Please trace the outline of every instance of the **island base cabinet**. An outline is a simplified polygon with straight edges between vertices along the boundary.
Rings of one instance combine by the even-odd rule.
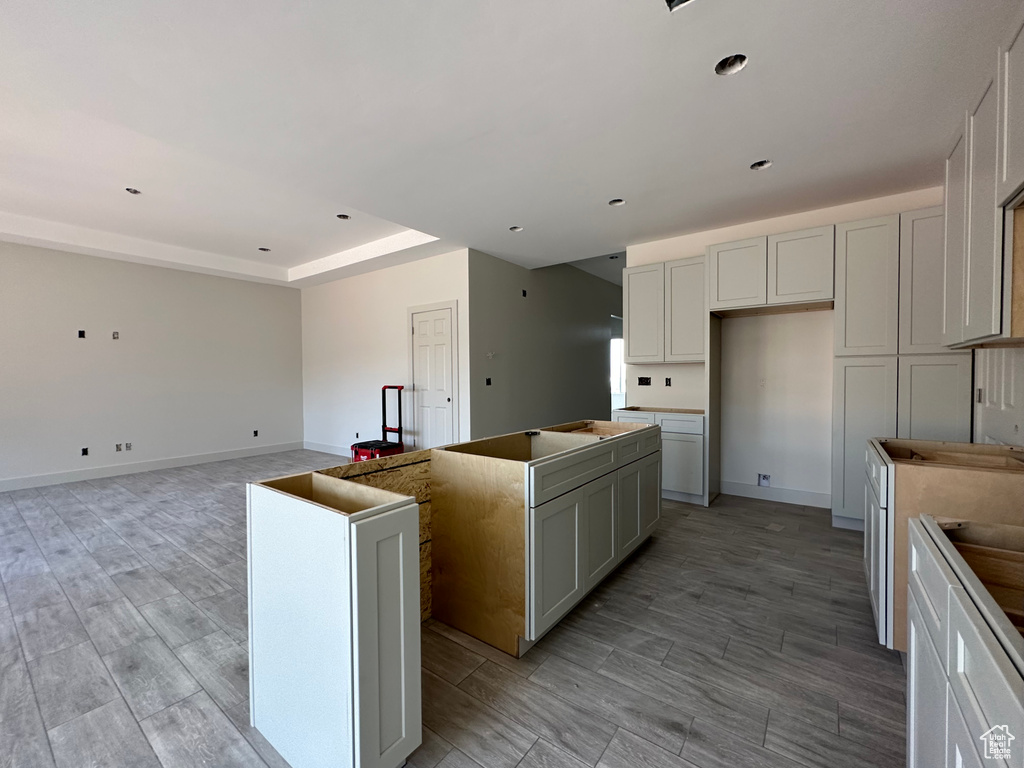
[[[397,768],[421,744],[420,641],[418,566],[418,509],[414,499],[317,473],[310,473],[248,485],[249,638],[250,642],[250,721],[294,768]]]
[[[945,765],[951,768],[981,768],[984,764],[977,749],[978,737],[972,734],[957,703],[951,686],[947,685],[946,744],[946,761]],[[988,761],[1000,765],[1001,761]]]
[[[585,594],[585,581],[581,552],[587,539],[585,505],[589,484],[530,510],[530,532],[532,544],[530,551],[530,582],[532,591],[531,610],[531,639],[538,639],[575,605]]]
[[[616,529],[618,558],[620,561],[625,557],[653,532],[660,518],[662,453],[658,452],[641,460],[617,470],[618,498],[617,523]]]
[[[907,768],[932,768],[945,765],[946,699],[947,678],[942,663],[925,626],[914,597],[911,593],[908,597],[908,637],[907,708],[908,727],[907,736]]]

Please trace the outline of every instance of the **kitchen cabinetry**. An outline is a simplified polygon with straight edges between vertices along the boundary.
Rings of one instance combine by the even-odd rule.
[[[710,311],[752,308],[770,305],[801,304],[827,302],[833,299],[833,267],[835,248],[835,227],[827,226],[812,229],[709,246],[707,252]]]
[[[295,768],[338,766],[365,768],[397,768],[421,742],[418,515],[415,499],[313,472],[247,485],[248,576],[251,722]]]
[[[739,241],[709,246],[707,250],[707,264],[709,284],[709,310],[713,310],[763,305],[767,304],[767,237],[759,237]]]
[[[1015,602],[1005,606],[994,598],[1006,592],[1007,570],[1000,573],[987,565],[988,559],[1019,555],[1019,550],[999,549],[997,540],[1021,542],[1020,533],[997,532],[993,526],[971,524],[968,529],[943,532],[929,515],[908,522],[912,542],[924,543],[909,553],[922,561],[923,570],[946,573],[950,578],[924,582],[923,592],[911,585],[908,597],[908,685],[907,716],[908,766],[946,766],[1020,765],[1019,748],[1014,742],[1024,728],[1024,639],[1008,617],[1020,612]],[[941,622],[929,620],[928,609],[917,598],[925,592],[929,604],[941,608]],[[986,753],[1000,747],[1008,748],[1010,759]]]
[[[577,422],[453,445],[431,451],[432,552],[433,556],[433,613],[435,618],[515,656],[521,655],[653,531],[660,516],[660,436],[659,427],[611,422]]]
[[[900,355],[914,354],[943,353],[948,351],[943,343],[943,313],[944,223],[943,208],[939,206],[900,214],[899,353]]]
[[[865,355],[895,355],[898,351],[898,313],[900,224],[898,215],[841,224],[836,227],[834,353],[837,357]]]
[[[1004,206],[1016,195],[1024,183],[1024,32],[1023,19],[1018,18],[1005,46],[999,51],[998,72],[999,103],[1000,108],[997,174],[997,205]]]
[[[828,226],[779,235],[772,235],[767,238],[767,304],[782,304],[831,301],[834,295],[834,277],[835,226]]]
[[[939,440],[971,442],[971,422],[972,354],[967,352],[938,355],[899,356],[899,371],[896,437],[906,439]]]
[[[617,409],[611,414],[614,421],[656,424],[661,428],[662,450],[662,467],[661,488],[664,496],[677,500],[704,503],[704,471],[705,467],[704,444],[705,418],[702,413],[689,413],[676,409],[648,410]]]
[[[665,263],[664,267],[665,291],[665,362],[700,362],[704,360],[705,328],[707,321],[707,311],[705,305],[705,257],[699,256]]]
[[[861,527],[864,515],[865,489],[864,447],[869,438],[896,434],[897,362],[896,357],[866,357],[862,358],[836,358],[834,362],[833,396],[832,501],[833,524],[842,527]]]
[[[623,313],[624,359],[625,363],[640,363],[663,362],[665,355],[665,323],[664,306],[665,296],[664,265],[660,263],[623,269]]]
[[[967,158],[968,135],[965,122],[964,132],[959,133],[945,162],[945,185],[944,304],[943,343],[948,346],[960,343],[964,337],[964,320],[963,315],[967,226],[967,208],[969,184]]]

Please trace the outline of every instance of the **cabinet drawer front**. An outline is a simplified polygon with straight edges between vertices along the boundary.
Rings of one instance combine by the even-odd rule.
[[[947,685],[946,748],[946,765],[952,768],[982,768],[984,763],[978,750],[979,740],[979,735],[972,733],[954,697],[952,687]],[[1003,765],[1002,761],[998,761],[997,765]],[[991,766],[994,762],[989,760]]]
[[[661,414],[657,416],[658,424],[664,432],[702,435],[704,419],[702,415],[694,414]]]
[[[616,456],[616,466],[621,467],[634,461],[659,449],[661,442],[660,431],[651,429],[622,435],[615,438]]]
[[[950,587],[960,583],[940,552],[917,519],[908,520],[909,537],[908,586],[920,609],[923,621],[945,665],[946,660],[949,594]]]
[[[613,440],[601,442],[563,456],[556,457],[530,466],[530,507],[536,507],[615,469],[617,465],[617,443]]]
[[[865,466],[869,484],[875,495],[877,504],[883,509],[887,508],[887,466],[884,459],[879,453],[879,449],[869,441],[866,450],[866,461]]]
[[[633,423],[656,424],[656,419],[654,413],[650,412],[628,411],[630,412],[615,412],[613,415],[613,420],[619,422]]]
[[[970,731],[979,736],[995,726],[1005,725],[1011,734],[1024,734],[1024,681],[1005,653],[967,593],[962,587],[952,587],[949,592],[949,619],[947,671],[952,690]],[[1019,749],[1019,745],[1012,745],[1013,750]]]

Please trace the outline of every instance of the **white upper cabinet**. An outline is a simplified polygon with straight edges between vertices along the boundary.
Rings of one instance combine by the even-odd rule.
[[[623,269],[623,302],[624,362],[629,363],[663,362],[665,358],[665,300],[664,263]]]
[[[943,314],[943,345],[959,344],[964,339],[963,316],[967,222],[967,205],[969,182],[967,159],[967,138],[966,119],[964,129],[957,137],[945,163],[945,213]]]
[[[896,355],[898,350],[898,305],[900,228],[898,215],[836,225],[835,282],[835,338],[834,355],[839,356],[870,355]]]
[[[1002,212],[996,205],[996,150],[997,142],[998,90],[994,79],[986,89],[983,97],[969,117],[969,164],[971,181],[968,192],[968,243],[966,253],[966,282],[964,292],[964,341],[970,341],[999,334],[1001,330],[1002,312]]]
[[[998,122],[999,139],[998,143],[997,188],[996,203],[1004,206],[1024,185],[1024,29],[1019,22],[1013,26],[1013,33],[1007,45],[1000,51],[998,81],[1000,118]]]
[[[833,299],[833,285],[835,241],[835,226],[828,226],[785,234],[769,236],[767,242],[767,304],[779,304],[828,301]]]
[[[707,313],[705,306],[705,256],[700,256],[669,262],[664,265],[665,283],[665,336],[664,361],[669,362],[698,362],[704,360],[704,342]]]
[[[942,206],[902,214],[900,218],[900,255],[899,354],[942,353],[947,351],[943,344],[943,300],[944,222]]]
[[[767,304],[767,237],[760,237],[740,241],[709,246],[707,253],[707,266],[709,277],[709,310],[757,306]]]

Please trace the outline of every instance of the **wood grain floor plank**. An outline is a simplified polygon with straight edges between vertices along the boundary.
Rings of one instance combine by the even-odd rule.
[[[101,659],[90,641],[32,660],[28,664],[35,694],[45,726],[49,729],[82,715],[119,697],[118,691]]]
[[[200,690],[200,686],[161,639],[155,637],[139,641],[134,644],[107,654],[103,659],[117,685],[136,718],[141,720]]]
[[[901,768],[905,765],[903,752],[878,751],[856,741],[815,728],[804,721],[795,719],[773,712],[769,720],[765,743],[766,748],[809,768]]]
[[[228,719],[205,692],[199,692],[164,709],[141,721],[142,729],[164,768],[206,768],[213,765],[219,768],[263,768],[264,763],[249,743],[241,736]]]
[[[485,658],[457,643],[428,629],[422,629],[421,634],[421,654],[422,666],[453,685],[457,685],[485,662]]]
[[[81,768],[86,765],[107,768],[160,768],[160,764],[143,735],[138,724],[123,701],[119,697],[108,703],[49,731],[50,742],[59,768]]]

